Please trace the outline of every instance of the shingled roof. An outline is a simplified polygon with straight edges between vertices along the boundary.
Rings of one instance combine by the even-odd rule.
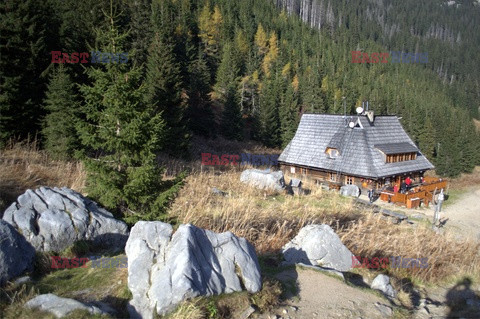
[[[422,153],[421,153],[407,134],[396,116],[376,116],[372,124],[365,115],[351,116],[320,114],[304,114],[294,137],[284,150],[278,159],[280,163],[297,165],[344,173],[349,175],[365,177],[376,179],[389,176],[418,171],[423,171],[435,168]],[[417,152],[417,158],[413,160],[391,163],[386,163],[384,154],[410,153]],[[332,158],[325,152],[327,148],[336,148],[340,153],[338,157]],[[349,121],[358,124],[353,129],[348,126]]]

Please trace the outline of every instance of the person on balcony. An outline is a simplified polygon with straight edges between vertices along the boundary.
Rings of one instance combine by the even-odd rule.
[[[411,187],[412,181],[409,176],[405,179],[406,188],[407,192]]]
[[[405,182],[402,182],[400,186],[400,193],[404,194],[404,192],[405,194],[407,190],[407,186]]]

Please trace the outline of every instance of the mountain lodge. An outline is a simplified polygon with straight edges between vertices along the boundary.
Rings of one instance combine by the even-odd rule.
[[[279,157],[278,162],[282,170],[314,179],[320,184],[327,184],[331,188],[339,188],[343,185],[356,185],[361,189],[374,189],[382,192],[381,199],[397,201],[407,204],[407,199],[414,199],[414,203],[406,206],[417,206],[416,199],[421,200],[426,197],[425,204],[432,200],[431,187],[425,184],[438,183],[438,180],[430,178],[423,179],[424,172],[434,168],[430,162],[420,151],[404,130],[397,116],[375,116],[371,110],[361,114],[355,115],[303,114],[295,135]],[[411,197],[404,193],[393,192],[394,185],[401,186],[408,176],[412,182]],[[420,187],[427,187],[430,194],[416,194],[427,190]],[[439,189],[447,184],[443,181],[442,185],[434,185]],[[416,190],[413,186],[420,186]]]

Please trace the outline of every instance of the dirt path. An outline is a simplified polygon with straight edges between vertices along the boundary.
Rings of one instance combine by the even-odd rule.
[[[276,277],[288,287],[290,296],[283,306],[276,309],[270,314],[257,317],[262,319],[281,318],[287,319],[302,318],[373,318],[371,319],[392,317],[392,304],[386,299],[378,296],[370,291],[353,287],[342,281],[327,275],[319,271],[297,267],[298,268],[281,272]],[[453,232],[459,236],[480,239],[480,186],[475,186],[468,189],[451,204],[442,208],[441,220],[448,219],[445,224],[445,230]],[[454,294],[464,295],[471,300],[463,307],[470,310],[465,313],[465,318],[469,318],[471,307],[476,307],[476,312],[480,307],[480,285],[467,292],[461,290],[456,292],[454,287],[434,287],[425,292],[425,299],[421,299],[412,318],[423,319],[448,316],[450,309],[447,305],[447,296]],[[409,216],[420,214],[431,220],[434,213],[433,207],[410,210],[402,208],[386,203],[378,203],[381,207],[401,211]],[[459,314],[463,314],[460,310]]]
[[[455,234],[461,238],[471,238],[480,240],[480,186],[477,185],[463,190],[463,193],[452,203],[444,202],[440,216],[441,221],[446,221],[444,225],[444,229]],[[404,214],[410,217],[422,216],[430,221],[433,221],[434,207],[432,204],[429,208],[422,207],[417,209],[409,209],[379,200],[375,201],[375,205],[394,211],[402,212]],[[359,197],[364,200],[368,201],[368,198],[363,194]]]
[[[340,280],[327,275],[319,271],[297,267],[296,269],[292,269],[281,272],[276,277],[288,286],[296,284],[296,289],[291,290],[289,298],[284,306],[277,309],[273,314],[265,315],[262,318],[283,318],[300,319],[323,318],[327,319],[332,318],[367,318],[376,319],[385,318],[391,316],[392,312],[389,301],[365,290],[353,287]]]
[[[453,204],[449,205],[442,209],[441,218],[449,218],[445,225],[447,229],[451,229],[458,234],[465,237],[480,239],[480,187],[475,187],[469,190],[468,190],[457,200]]]

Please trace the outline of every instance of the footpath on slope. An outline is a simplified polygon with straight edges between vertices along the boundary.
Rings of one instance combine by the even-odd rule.
[[[276,278],[283,282],[287,286],[292,288],[288,293],[287,299],[284,304],[268,314],[259,315],[255,318],[267,319],[274,318],[306,319],[315,318],[366,318],[377,319],[389,317],[392,313],[390,302],[385,298],[381,297],[372,291],[363,290],[349,285],[341,280],[325,274],[320,271],[301,267],[291,268],[276,275]]]

